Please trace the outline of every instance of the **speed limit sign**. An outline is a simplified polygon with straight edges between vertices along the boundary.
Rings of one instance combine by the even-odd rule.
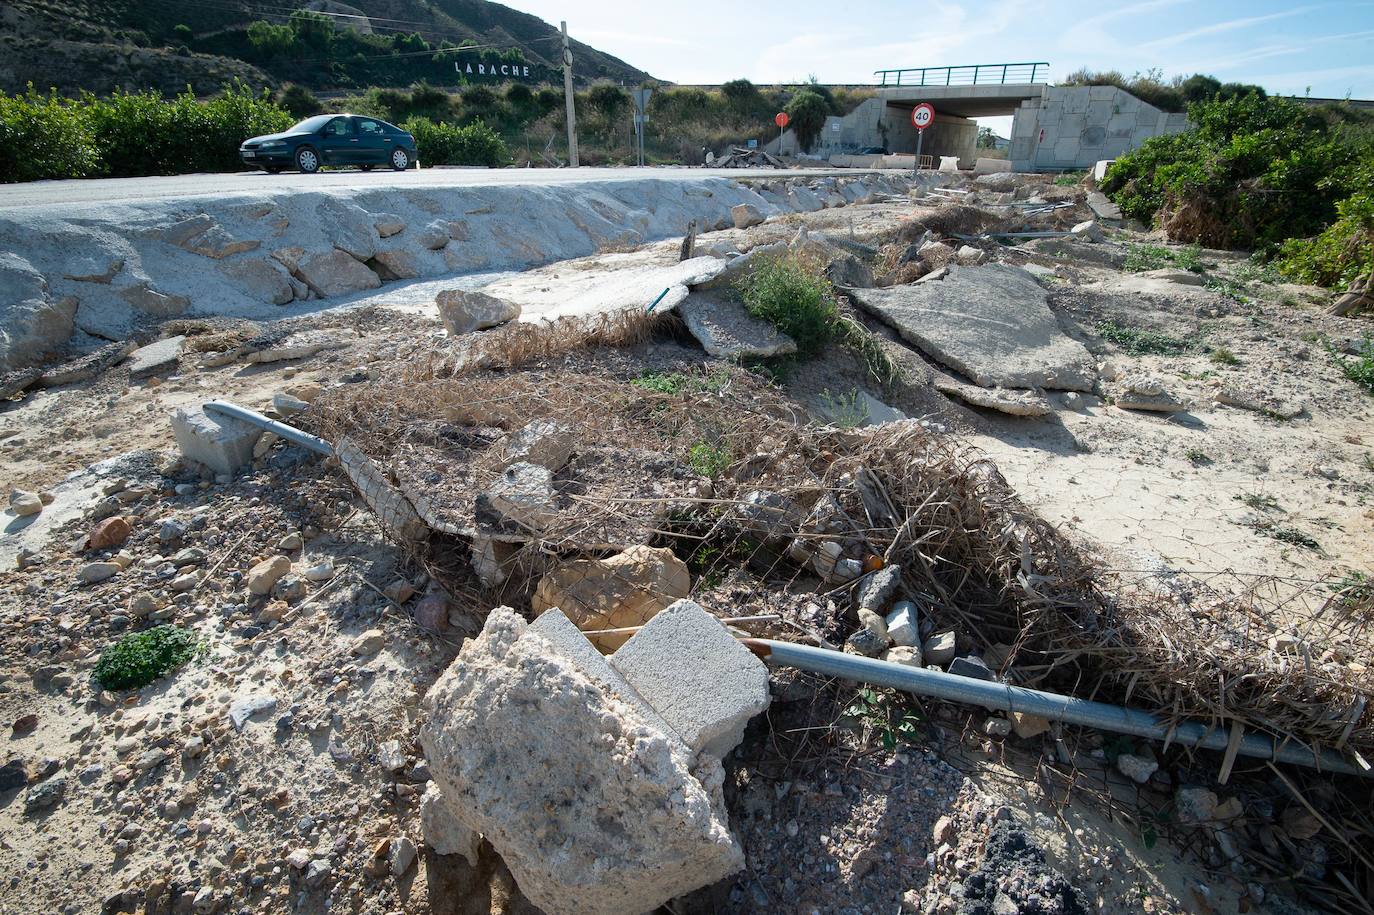
[[[932,105],[928,103],[921,103],[913,108],[911,118],[913,126],[918,130],[922,131],[932,124],[935,116],[935,111]]]

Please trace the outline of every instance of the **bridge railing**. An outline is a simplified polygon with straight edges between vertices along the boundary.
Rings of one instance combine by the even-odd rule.
[[[875,71],[880,86],[955,86],[1035,83],[1038,75],[1041,80],[1048,80],[1051,65],[1046,62],[1026,62],[921,68],[892,69]]]

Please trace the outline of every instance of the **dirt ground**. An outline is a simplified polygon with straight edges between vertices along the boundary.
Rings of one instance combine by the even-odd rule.
[[[189,353],[174,372],[136,382],[118,367],[89,382],[30,393],[0,408],[0,464],[10,488],[55,493],[37,522],[5,515],[0,544],[0,743],[31,785],[63,781],[57,803],[26,810],[32,789],[6,786],[0,793],[0,913],[283,911],[357,913],[523,911],[500,863],[466,864],[422,850],[419,866],[393,876],[386,855],[405,836],[421,845],[418,803],[429,773],[415,743],[420,697],[455,655],[462,632],[440,636],[418,629],[405,605],[429,583],[380,533],[342,476],[300,449],[279,444],[236,480],[220,480],[178,462],[167,418],[175,408],[218,398],[265,410],[275,394],[381,377],[441,332],[429,285],[389,289],[295,324],[328,335],[331,347],[299,360],[211,366]],[[1088,346],[1107,376],[1145,371],[1188,406],[1168,416],[1120,409],[1106,396],[1049,394],[1051,414],[1029,419],[969,407],[934,390],[924,358],[902,352],[903,379],[884,389],[841,351],[798,369],[782,391],[822,421],[835,398],[871,397],[870,415],[889,407],[981,448],[1024,499],[1127,583],[1159,588],[1178,572],[1227,592],[1261,588],[1276,601],[1320,602],[1331,579],[1374,569],[1374,398],[1342,375],[1333,356],[1370,331],[1369,319],[1327,317],[1322,292],[1256,279],[1235,254],[1202,252],[1212,287],[1159,282],[1091,260],[982,243],[1000,261],[1041,266],[1062,329]],[[823,755],[794,770],[778,768],[778,736],[834,725],[853,690],[819,682],[802,702],[776,698],[767,723],[755,722],[731,765],[726,797],[750,864],[737,878],[691,896],[672,911],[1001,912],[991,897],[978,909],[973,887],[997,885],[1035,912],[1301,911],[1257,884],[1276,884],[1167,834],[1155,844],[1098,746],[1094,774],[1109,801],[1064,792],[1042,767],[1053,747],[986,737],[983,713],[927,702],[919,742],[888,749],[850,720]],[[188,624],[204,638],[204,655],[174,676],[128,695],[100,691],[88,679],[101,648],[150,619]],[[789,238],[802,226],[875,247],[929,203],[896,198],[704,235],[697,245],[748,247]],[[509,286],[570,294],[621,268],[675,263],[679,244],[671,241],[498,278]],[[95,521],[118,510],[133,521],[123,572],[104,582],[81,584],[82,542]],[[259,560],[283,552],[298,570],[326,568],[295,601],[245,600],[244,577]],[[617,357],[649,367],[707,365],[706,355],[677,337],[640,344]],[[1130,352],[1143,330],[1178,343],[1172,354]],[[1118,252],[1160,240],[1123,230],[1103,244]],[[383,745],[397,740],[406,762],[395,771],[380,766]],[[199,571],[195,588],[173,589],[189,566]]]

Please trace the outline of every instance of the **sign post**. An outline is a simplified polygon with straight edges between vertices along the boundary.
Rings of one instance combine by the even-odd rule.
[[[635,110],[634,119],[638,149],[638,166],[643,167],[645,163],[644,154],[644,132],[647,121],[647,105],[654,91],[648,87],[631,90]]]
[[[913,178],[919,173],[924,130],[933,123],[935,116],[935,111],[932,105],[922,102],[913,108],[911,118],[913,126],[917,129],[918,135],[913,172]]]
[[[579,158],[576,131],[575,101],[574,97],[572,71],[572,57],[567,29],[566,21],[561,22],[564,75],[566,112],[569,150],[569,161],[570,167],[575,168],[579,167]]]
[[[782,143],[783,133],[787,125],[790,121],[790,117],[785,111],[778,113],[775,117],[775,122],[779,128],[779,142],[778,155],[782,156]]]

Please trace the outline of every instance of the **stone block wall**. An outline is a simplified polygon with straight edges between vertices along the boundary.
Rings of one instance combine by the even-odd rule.
[[[1041,98],[1023,101],[1015,113],[1009,155],[1016,172],[1089,168],[1098,160],[1115,158],[1138,147],[1146,140],[1155,136],[1181,132],[1189,126],[1185,115],[1167,113],[1114,86],[1082,86],[1078,87],[1046,87]]]

